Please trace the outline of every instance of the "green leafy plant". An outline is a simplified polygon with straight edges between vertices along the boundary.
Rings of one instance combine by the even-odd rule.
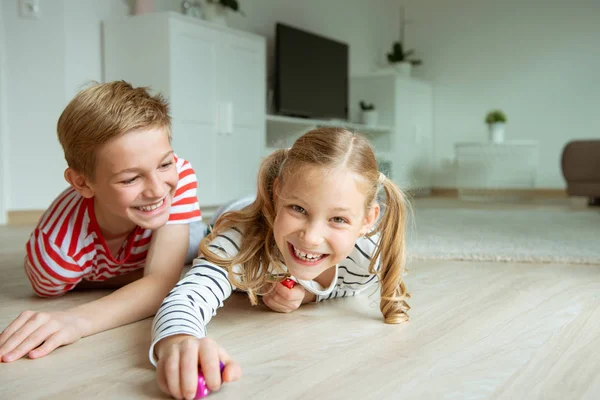
[[[245,15],[241,9],[240,10],[239,4],[237,0],[207,0],[208,3],[214,4],[218,4],[222,6],[230,9],[243,15]]]
[[[493,110],[487,113],[485,121],[488,124],[499,123],[497,122],[504,123],[508,120],[504,112],[500,110]]]
[[[361,100],[360,103],[361,110],[366,111],[374,110],[375,109],[374,104],[370,103],[366,103],[366,102]]]
[[[402,41],[395,41],[392,47],[392,51],[387,54],[387,58],[390,63],[409,62],[415,66],[422,64],[422,60],[416,59],[409,59],[414,53],[414,49],[404,51]]]

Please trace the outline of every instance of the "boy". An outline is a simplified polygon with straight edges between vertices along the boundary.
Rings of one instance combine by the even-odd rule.
[[[195,257],[202,234],[190,241],[190,228],[204,231],[196,195],[197,185],[196,175],[188,162],[176,156],[171,147],[169,105],[159,96],[152,96],[143,88],[135,88],[123,81],[95,85],[80,92],[67,106],[60,117],[57,126],[58,135],[68,165],[64,177],[71,186],[58,196],[39,221],[26,246],[25,271],[36,294],[46,297],[59,296],[75,288],[121,288],[105,297],[62,312],[42,313],[24,311],[0,334],[0,360],[6,363],[27,355],[31,358],[43,357],[59,346],[72,343],[81,338],[153,315],[169,291],[179,279],[189,245],[191,257]]]

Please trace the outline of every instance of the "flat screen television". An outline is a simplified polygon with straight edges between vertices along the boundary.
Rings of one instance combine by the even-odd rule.
[[[298,117],[320,119],[348,119],[348,60],[349,48],[347,44],[292,27],[281,23],[276,23],[274,103],[276,114]]]

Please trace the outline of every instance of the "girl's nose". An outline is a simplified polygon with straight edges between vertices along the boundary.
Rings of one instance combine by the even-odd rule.
[[[323,241],[323,236],[322,227],[317,223],[312,223],[307,225],[301,233],[301,238],[306,246],[307,247],[315,247],[320,245]]]

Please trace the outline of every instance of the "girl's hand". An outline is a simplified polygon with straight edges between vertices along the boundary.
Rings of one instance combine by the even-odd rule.
[[[195,397],[198,384],[198,369],[200,365],[207,385],[211,391],[218,390],[222,382],[231,382],[241,378],[241,368],[215,341],[209,338],[198,339],[188,335],[174,335],[161,340],[155,345],[155,352],[158,358],[157,367],[157,381],[162,391],[178,399],[186,399],[191,400]],[[219,362],[226,364],[221,377]]]
[[[276,283],[274,289],[270,290],[262,296],[264,304],[274,311],[284,313],[289,313],[299,308],[301,304],[314,301],[315,297],[311,292],[306,291],[302,285],[296,284],[291,288],[281,283]]]
[[[73,343],[82,337],[86,323],[83,318],[67,312],[55,312],[49,313],[28,311],[21,313],[0,335],[0,361],[5,362],[10,362],[18,359],[27,354],[32,359],[39,358],[47,355],[60,346]]]

